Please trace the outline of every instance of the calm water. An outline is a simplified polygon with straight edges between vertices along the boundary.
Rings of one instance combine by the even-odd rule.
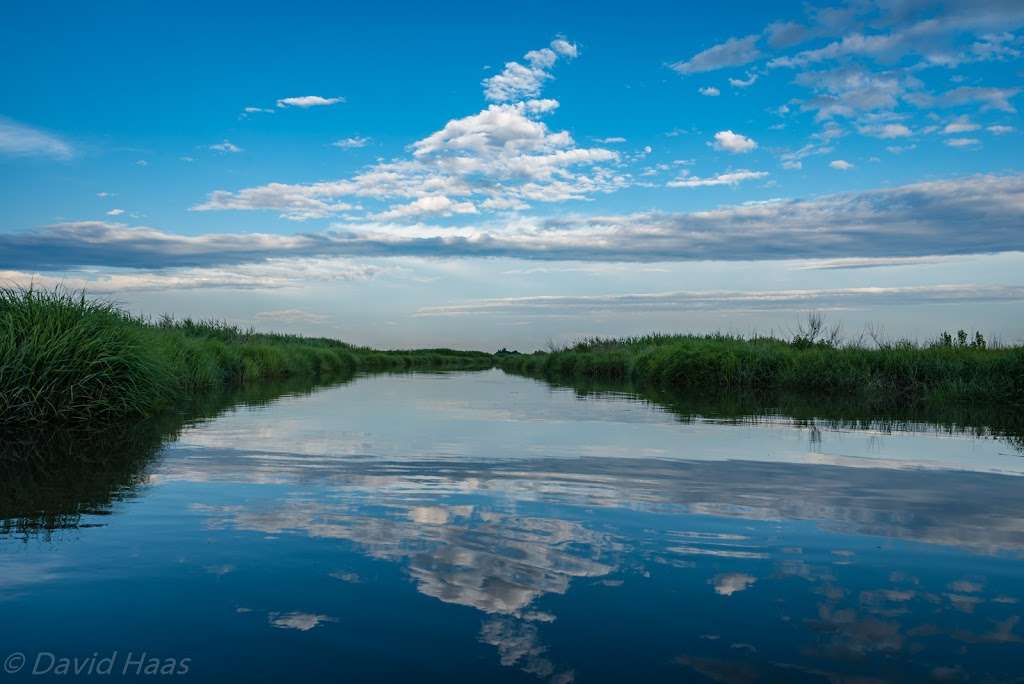
[[[156,428],[143,437],[117,435],[79,460],[38,454],[5,470],[0,547],[0,658],[23,679],[79,666],[101,677],[199,681],[419,681],[682,682],[1020,681],[1024,669],[1024,478],[1024,458],[1015,443],[918,424],[895,430],[868,423],[856,430],[818,421],[681,419],[628,394],[588,396],[491,371],[437,375],[372,376],[305,394],[249,402],[205,419]]]

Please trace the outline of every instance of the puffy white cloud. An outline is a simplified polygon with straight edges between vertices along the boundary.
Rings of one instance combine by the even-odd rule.
[[[883,124],[864,126],[859,127],[858,130],[863,134],[883,139],[892,139],[911,136],[914,132],[904,124],[894,123]]]
[[[71,144],[57,136],[0,116],[0,155],[21,156],[41,156],[64,160],[74,156],[75,151]]]
[[[412,144],[412,159],[380,162],[349,179],[301,185],[275,183],[233,192],[215,191],[194,210],[278,210],[287,218],[299,220],[324,217],[355,209],[355,205],[338,198],[369,198],[382,201],[400,199],[415,201],[425,197],[445,196],[463,210],[446,213],[467,213],[469,205],[492,211],[526,207],[529,201],[552,202],[584,198],[595,193],[612,191],[626,184],[625,177],[599,165],[616,161],[619,154],[605,148],[579,148],[567,131],[552,131],[538,116],[556,109],[558,102],[547,99],[508,104],[493,104],[478,113],[449,121],[442,129]],[[367,213],[374,220],[384,216],[393,219],[416,216],[414,202],[408,209],[393,205],[379,214]],[[580,172],[579,167],[590,167],[590,174]]]
[[[227,153],[239,153],[243,151],[242,148],[235,145],[226,139],[221,143],[209,145],[209,149]]]
[[[709,143],[712,147],[716,149],[733,153],[747,153],[759,147],[753,139],[730,130],[724,130],[715,133],[713,142]]]
[[[122,209],[118,208],[113,208],[105,213],[109,216],[118,216],[123,214],[126,212]]]
[[[501,72],[483,81],[485,97],[490,101],[501,102],[537,97],[542,89],[544,82],[553,77],[548,70],[554,66],[560,56],[571,60],[579,55],[575,45],[562,38],[557,38],[551,42],[550,47],[527,52],[523,58],[526,64],[512,61],[506,63]]]
[[[332,143],[332,146],[344,149],[351,149],[364,147],[370,143],[371,139],[367,137],[354,136],[356,137],[351,137],[340,139]]]
[[[960,134],[974,131],[980,129],[979,125],[971,121],[968,115],[962,115],[942,128],[942,134]]]
[[[697,73],[702,73],[728,67],[745,65],[758,59],[762,56],[757,46],[759,35],[751,35],[743,38],[731,38],[723,43],[714,46],[696,54],[688,60],[674,63],[669,66],[679,73],[685,75]]]
[[[830,161],[829,166],[832,168],[837,170],[846,171],[850,170],[854,168],[853,164],[845,160],[841,159]]]
[[[276,104],[278,108],[296,107],[301,108],[308,108],[322,106],[329,106],[345,102],[345,98],[341,97],[332,97],[326,98],[321,96],[311,95],[305,96],[289,97],[276,100]]]
[[[716,97],[720,95],[720,91],[717,87],[711,86],[706,87],[702,87],[698,89],[700,94],[706,96]]]
[[[551,42],[551,48],[559,54],[568,58],[574,58],[578,57],[578,48],[576,44],[570,42],[564,38],[557,38]]]
[[[373,217],[380,220],[391,220],[428,214],[442,214],[446,215],[461,214],[476,214],[477,210],[473,202],[456,202],[443,195],[433,195],[419,198],[412,202],[407,204],[393,206],[388,210],[377,214]]]
[[[728,172],[705,178],[691,175],[685,172],[675,179],[666,183],[667,187],[680,188],[689,188],[726,185],[733,186],[743,181],[767,177],[766,172],[741,169],[736,171]]]

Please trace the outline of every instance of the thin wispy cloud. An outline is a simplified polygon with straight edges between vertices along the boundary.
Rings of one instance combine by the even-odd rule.
[[[75,153],[73,146],[67,141],[56,135],[0,116],[0,155],[5,155],[17,157],[26,156],[39,156],[62,160],[70,159]]]
[[[867,307],[976,302],[1024,302],[1024,286],[984,285],[971,284],[961,285],[940,285],[893,287],[868,287],[812,290],[746,291],[691,291],[590,296],[544,296],[486,299],[442,306],[422,307],[416,313],[420,316],[506,315],[591,316],[615,311],[639,314],[662,311],[753,311],[827,309],[843,309]]]

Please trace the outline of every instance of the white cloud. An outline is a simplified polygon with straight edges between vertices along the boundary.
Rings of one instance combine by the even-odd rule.
[[[757,143],[752,139],[741,134],[735,133],[731,130],[724,130],[715,133],[713,142],[709,143],[713,148],[734,153],[746,153],[752,151],[758,147]]]
[[[287,218],[298,220],[321,218],[357,208],[350,202],[338,200],[344,197],[388,201],[399,199],[409,201],[444,195],[466,211],[471,204],[485,210],[525,209],[529,202],[560,202],[618,189],[628,182],[624,176],[603,164],[618,161],[619,153],[603,148],[579,148],[567,131],[551,131],[537,115],[552,111],[559,104],[554,100],[531,100],[514,104],[493,104],[478,113],[450,121],[440,130],[412,144],[412,159],[379,162],[350,178],[303,185],[275,183],[234,192],[216,191],[193,209],[201,211],[232,209],[239,210],[278,209]],[[368,211],[367,218],[415,216],[398,205],[382,209],[383,215]]]
[[[978,130],[980,126],[970,120],[970,116],[962,115],[946,125],[942,130],[942,134],[960,134]]]
[[[483,81],[485,97],[490,101],[503,102],[538,97],[544,82],[553,77],[548,70],[557,62],[559,55],[569,60],[578,56],[578,51],[575,45],[562,38],[557,38],[551,42],[550,47],[527,52],[523,58],[527,64],[511,61],[506,63],[501,72]]]
[[[559,54],[568,58],[574,58],[578,57],[578,48],[576,44],[570,42],[563,38],[557,38],[551,42],[551,48],[553,49]]]
[[[802,169],[802,161],[794,159],[790,159],[782,162],[782,168],[789,170],[798,170]]]
[[[115,208],[106,212],[107,215],[112,216],[118,216],[124,214],[125,210],[119,208]]]
[[[323,323],[330,320],[330,316],[307,311],[302,309],[293,308],[291,309],[286,309],[257,312],[253,317],[256,321],[269,321],[287,323]]]
[[[990,125],[985,129],[989,132],[995,135],[1003,135],[1011,133],[1016,130],[1013,126],[1003,125]]]
[[[364,147],[370,143],[371,139],[367,137],[354,136],[337,140],[331,145],[343,149],[351,149]]]
[[[275,110],[268,108],[264,108],[252,106],[248,106],[243,109],[245,114],[262,113],[268,113],[273,114]]]
[[[329,106],[345,102],[345,98],[341,97],[334,97],[326,98],[321,96],[311,95],[306,96],[290,97],[277,100],[276,104],[278,108],[294,107],[305,108],[324,106]]]
[[[529,259],[593,261],[744,260],[799,258],[903,257],[1024,251],[1024,232],[1006,228],[1024,224],[1024,174],[1010,175],[983,175],[816,197],[739,203],[696,212],[638,212],[622,214],[562,213],[552,216],[502,214],[454,226],[417,221],[411,225],[366,219],[336,225],[329,231],[278,235],[253,233],[235,234],[180,235],[151,228],[93,221],[54,225],[28,232],[0,234],[0,268],[53,271],[79,266],[101,266],[113,263],[148,269],[215,267],[234,264],[263,264],[270,259],[357,256],[425,255],[454,257],[501,256]],[[519,199],[516,195],[499,194],[494,197],[501,205]],[[229,196],[217,200],[258,202],[258,198]],[[284,186],[282,194],[313,186]],[[455,202],[467,201],[465,197],[445,195]]]
[[[41,156],[64,160],[74,156],[75,150],[69,143],[57,136],[0,116],[0,155],[19,156]]]
[[[758,74],[752,74],[748,73],[746,79],[730,78],[728,79],[731,86],[735,88],[746,88],[752,86],[758,79]]]
[[[688,188],[725,185],[734,186],[743,181],[766,177],[769,173],[758,171],[753,171],[741,169],[736,171],[723,173],[718,175],[706,178],[691,175],[685,172],[675,179],[666,183],[667,187],[680,188]]]
[[[227,153],[239,153],[243,151],[242,148],[235,145],[228,140],[225,139],[222,143],[213,144],[209,146],[209,149]]]
[[[853,169],[854,165],[842,159],[838,159],[830,162],[829,165],[832,168],[837,170],[846,171]]]
[[[418,316],[507,315],[544,315],[554,312],[568,316],[590,316],[614,311],[641,314],[660,311],[695,311],[710,310],[771,311],[783,310],[804,311],[814,308],[838,308],[940,304],[989,301],[1005,302],[1009,301],[1024,302],[1024,287],[996,285],[941,285],[889,287],[859,287],[827,289],[725,291],[689,291],[572,296],[550,295],[472,300],[459,304],[422,307],[417,312]]]
[[[604,138],[596,138],[595,141],[601,144],[619,144],[626,143],[627,139],[623,137],[608,137]]]
[[[958,148],[970,147],[981,144],[977,138],[965,137],[959,137],[957,138],[951,138],[944,141],[947,146]]]
[[[679,73],[684,75],[707,72],[723,68],[747,64],[759,58],[761,54],[756,45],[759,35],[751,35],[744,38],[731,38],[724,42],[707,49],[695,55],[688,60],[671,64],[670,67]]]
[[[892,139],[911,136],[914,132],[904,124],[894,123],[883,124],[864,126],[859,127],[858,130],[863,134],[883,139]]]
[[[391,220],[428,214],[441,214],[445,215],[464,214],[476,214],[477,210],[473,202],[456,202],[443,195],[435,195],[422,197],[408,204],[392,206],[389,210],[377,214],[373,217],[380,220]]]
[[[705,96],[709,96],[716,97],[720,95],[720,91],[717,87],[711,86],[706,87],[702,87],[698,89],[700,94]]]

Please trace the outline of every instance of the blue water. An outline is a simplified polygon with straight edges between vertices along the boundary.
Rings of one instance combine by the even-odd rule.
[[[663,409],[626,394],[582,397],[532,380],[492,372],[376,376],[260,405],[238,406],[212,418],[189,422],[124,475],[111,476],[108,501],[79,502],[77,513],[29,525],[34,492],[0,538],[0,657],[11,681],[51,677],[78,664],[95,678],[202,681],[682,682],[1018,681],[1024,671],[1024,564],[1024,459],[1012,443],[921,425],[898,431],[768,419],[682,421]],[[49,497],[85,497],[66,482],[50,486]]]

